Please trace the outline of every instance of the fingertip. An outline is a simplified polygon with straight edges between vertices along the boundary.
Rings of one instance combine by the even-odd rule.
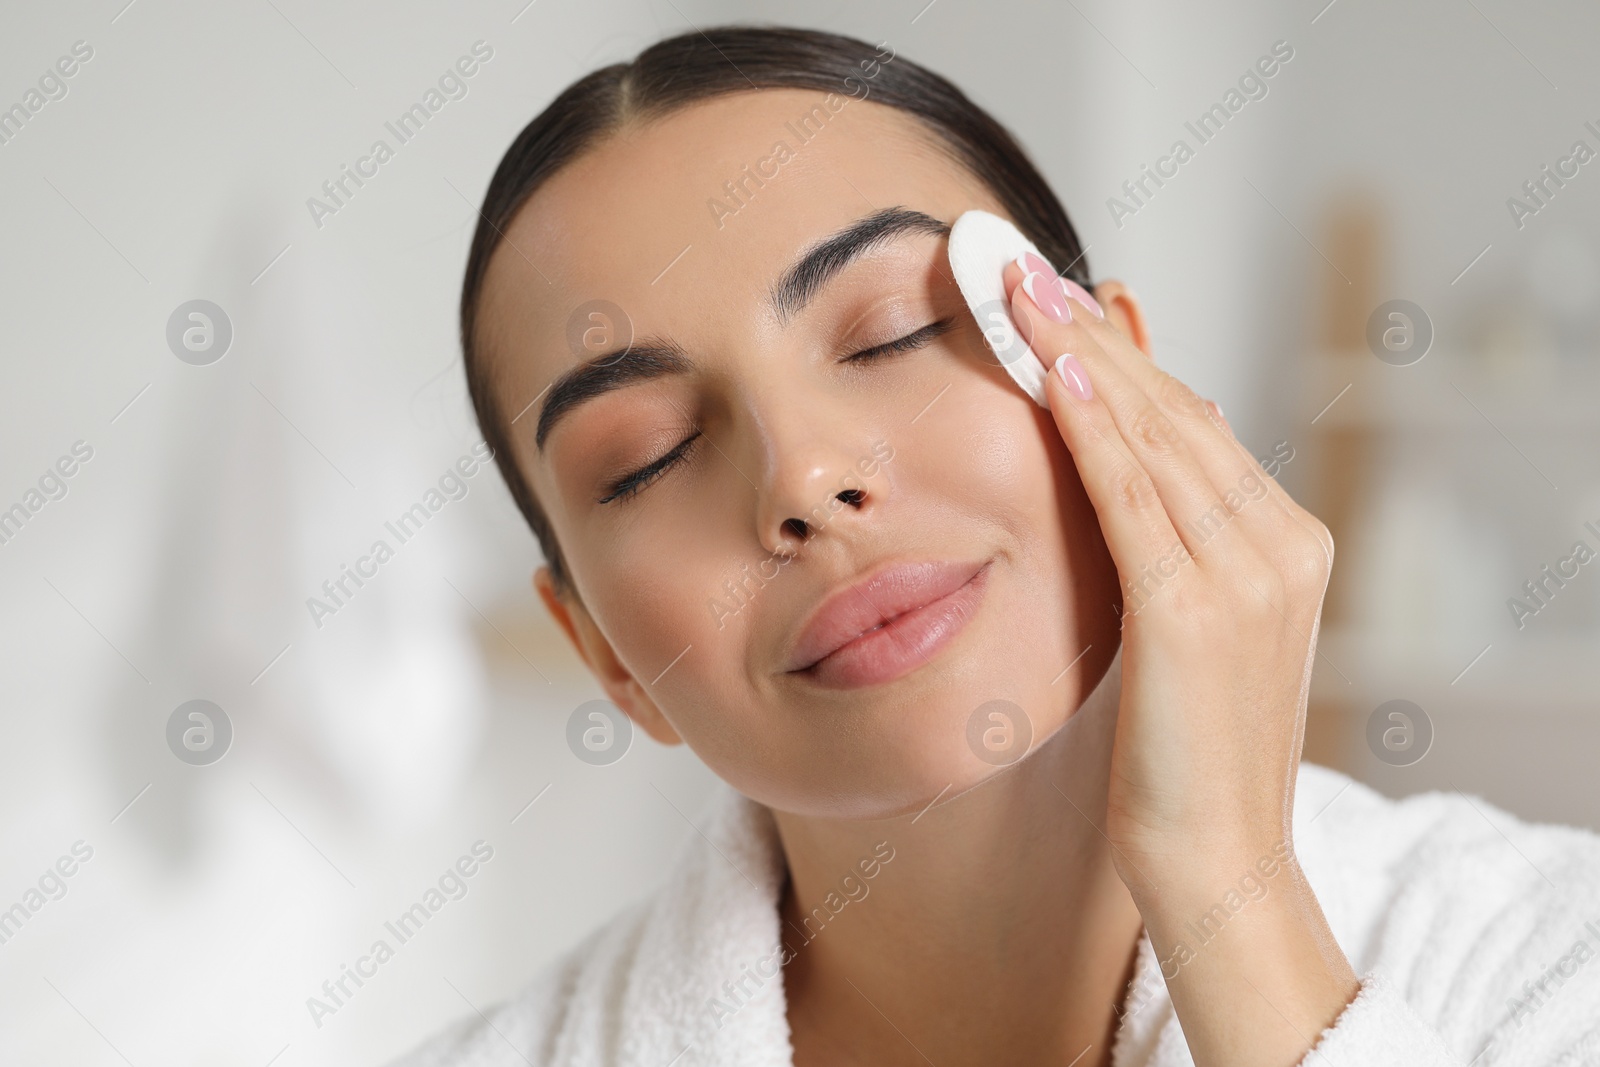
[[[1049,320],[1062,325],[1071,323],[1073,318],[1069,303],[1058,287],[1051,285],[1045,275],[1036,271],[1031,271],[1022,279],[1021,287],[1034,307]]]
[[[1069,278],[1061,276],[1058,280],[1066,295],[1090,311],[1097,320],[1104,320],[1105,316],[1102,307],[1091,293],[1085,288]]]
[[[1017,261],[1013,260],[1006,263],[1002,270],[1002,282],[1003,290],[1008,300],[1012,299],[1015,291],[1020,285],[1022,280],[1028,272],[1018,265]]]
[[[1070,395],[1076,399],[1085,402],[1092,400],[1094,393],[1088,374],[1080,362],[1071,353],[1063,352],[1054,362],[1053,369]]]
[[[1206,398],[1205,402],[1216,423],[1232,436],[1231,426],[1225,416],[1219,404],[1212,400]]]

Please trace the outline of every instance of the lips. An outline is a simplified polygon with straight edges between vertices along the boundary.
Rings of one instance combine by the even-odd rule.
[[[828,596],[811,615],[795,643],[785,670],[793,673],[803,672],[831,687],[852,687],[895,678],[922,663],[964,626],[983,594],[989,559],[973,561],[921,561],[894,563]]]

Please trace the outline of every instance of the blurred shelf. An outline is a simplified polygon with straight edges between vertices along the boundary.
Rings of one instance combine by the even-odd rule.
[[[1516,633],[1471,647],[1446,650],[1428,642],[1397,643],[1392,635],[1335,625],[1321,630],[1314,688],[1315,698],[1324,705],[1347,704],[1369,710],[1374,694],[1381,694],[1379,700],[1399,697],[1467,710],[1499,710],[1515,714],[1535,714],[1545,709],[1565,714],[1580,710],[1600,713],[1600,631],[1571,629]]]
[[[1595,362],[1581,362],[1551,354],[1525,356],[1516,368],[1491,368],[1478,355],[1446,350],[1430,351],[1421,361],[1405,367],[1387,365],[1364,350],[1318,351],[1307,356],[1305,405],[1321,429],[1365,428],[1377,431],[1479,431],[1493,428],[1502,432],[1584,432],[1600,434],[1600,371]]]

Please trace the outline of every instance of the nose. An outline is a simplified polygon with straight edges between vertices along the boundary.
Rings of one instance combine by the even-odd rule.
[[[821,397],[818,404],[796,403],[792,396],[774,398],[778,403],[760,406],[757,428],[762,450],[761,474],[757,479],[758,501],[756,523],[763,548],[776,555],[793,555],[825,530],[841,530],[840,524],[858,524],[870,520],[886,490],[887,481],[877,475],[878,460],[870,442],[871,432],[854,419],[820,415],[831,405]]]

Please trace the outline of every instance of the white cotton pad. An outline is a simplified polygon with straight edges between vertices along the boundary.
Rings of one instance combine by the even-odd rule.
[[[954,277],[990,348],[1019,387],[1041,407],[1048,407],[1045,390],[1046,369],[1023,340],[1011,313],[1002,278],[1004,266],[1026,251],[1044,258],[1038,248],[1009,221],[984,210],[972,209],[957,217],[948,239],[948,253]]]

